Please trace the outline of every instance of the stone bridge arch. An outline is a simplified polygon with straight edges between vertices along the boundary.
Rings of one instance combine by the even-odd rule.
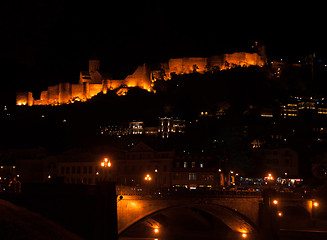
[[[163,211],[173,208],[180,208],[185,207],[194,208],[212,215],[220,220],[234,232],[247,233],[252,233],[256,232],[256,226],[259,222],[259,205],[262,199],[258,198],[238,198],[234,199],[228,198],[206,199],[207,200],[197,199],[149,199],[141,198],[138,196],[124,196],[117,204],[118,230],[119,235],[126,231],[137,223]]]

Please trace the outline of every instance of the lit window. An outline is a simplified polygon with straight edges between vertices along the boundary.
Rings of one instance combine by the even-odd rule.
[[[187,168],[187,162],[184,162],[184,168]]]
[[[200,168],[203,168],[204,164],[203,166],[203,163],[200,163]]]
[[[196,180],[196,173],[189,173],[189,180]]]

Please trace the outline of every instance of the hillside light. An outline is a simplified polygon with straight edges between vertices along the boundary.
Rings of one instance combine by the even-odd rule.
[[[278,204],[278,202],[275,198],[275,200],[273,200],[273,204],[276,205]]]
[[[314,203],[313,201],[313,206],[316,207],[320,206],[319,205],[319,203],[315,201]]]
[[[159,233],[159,229],[157,228],[155,228],[154,231],[154,233]]]
[[[279,218],[280,217],[284,216],[283,215],[283,214],[280,210],[278,213]]]
[[[242,238],[247,238],[247,234],[246,233],[242,233]]]

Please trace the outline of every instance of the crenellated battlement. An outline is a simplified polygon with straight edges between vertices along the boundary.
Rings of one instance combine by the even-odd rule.
[[[152,92],[156,92],[153,88],[155,80],[170,80],[173,74],[186,74],[195,72],[202,73],[215,69],[224,70],[232,68],[236,66],[247,67],[252,65],[261,67],[266,64],[266,57],[257,53],[237,52],[230,54],[226,54],[209,57],[194,57],[169,59],[167,63],[161,63],[161,68],[155,70],[149,68],[147,63],[137,67],[133,74],[129,75],[124,80],[113,80],[110,74],[102,74],[99,72],[100,68],[100,60],[89,60],[89,70],[80,72],[79,84],[61,83],[53,86],[49,86],[47,90],[41,92],[40,99],[34,99],[31,92],[20,92],[16,94],[16,104],[29,106],[36,105],[59,105],[72,103],[78,101],[86,101],[101,92],[105,94],[110,90],[120,89],[116,95],[125,95],[130,87],[137,87]]]

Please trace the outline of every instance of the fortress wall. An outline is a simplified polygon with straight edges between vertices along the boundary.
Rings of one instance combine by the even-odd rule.
[[[229,62],[230,64],[234,64],[242,66],[244,65],[246,66],[255,65],[260,66],[260,67],[264,65],[264,62],[258,54],[256,53],[236,52],[238,53],[229,54],[225,54],[225,61]]]
[[[62,104],[69,103],[72,97],[72,93],[71,84],[69,83],[59,83],[59,104]]]
[[[206,70],[208,64],[208,60],[207,58],[193,57],[191,58],[185,58],[171,59],[168,61],[169,71],[169,75],[174,72],[177,74],[190,73],[192,73],[194,70],[194,66],[198,67],[197,68],[196,71],[202,73]]]
[[[206,70],[207,66],[207,58],[183,58],[183,72],[186,73],[191,73],[195,70],[194,69],[195,64],[197,68],[196,71],[202,73]]]
[[[236,52],[238,53],[227,54],[223,55],[225,56],[225,61],[226,61],[231,64],[234,64],[242,66],[246,64],[246,58],[245,54],[247,53],[244,52]]]
[[[59,85],[54,85],[56,86],[49,86],[48,89],[48,104],[54,105],[52,104],[58,104],[59,100]]]
[[[48,91],[42,91],[40,97],[40,98],[41,103],[39,104],[43,105],[47,105],[48,103]]]
[[[209,58],[202,58],[198,57],[190,58],[186,58],[170,59],[168,62],[168,70],[165,70],[169,77],[171,73],[175,72],[177,74],[192,73],[194,69],[194,65],[196,65],[198,69],[195,71],[202,73],[207,70],[207,67],[211,68],[215,67],[219,67],[221,69],[226,69],[225,62],[227,62],[231,65],[229,67],[234,64],[240,66],[245,66],[256,65],[261,67],[265,64],[260,55],[256,53],[236,52],[237,53],[218,55],[220,56],[213,56]]]
[[[89,84],[88,82],[84,82],[82,86],[83,86],[83,98],[85,99],[89,99],[90,97],[90,91]]]
[[[174,72],[174,73],[178,74],[182,74],[183,72],[183,59],[181,58],[177,58],[179,59],[169,59],[168,63],[169,75]]]
[[[252,65],[256,65],[262,67],[266,64],[266,58],[264,55],[263,57],[258,54],[254,53],[255,54],[251,54],[251,57],[254,61],[256,63]]]
[[[208,58],[207,62],[209,67],[213,68],[216,67],[220,67],[218,68],[222,69],[225,63],[225,60],[224,55],[219,55],[217,56],[213,56],[209,58]]]
[[[72,98],[77,98],[77,97],[81,99],[84,99],[83,92],[83,84],[72,84],[71,86],[72,94]]]
[[[32,106],[34,101],[32,94],[32,92],[19,92],[17,93],[16,94],[16,104],[19,105],[25,105]]]
[[[146,90],[151,90],[150,72],[144,63],[144,65],[143,66],[139,66],[132,75],[128,75],[125,79],[124,81],[127,86],[130,87],[138,87],[142,88]]]
[[[31,106],[34,104],[47,105],[47,104],[51,105],[67,103],[72,99],[77,97],[84,101],[96,95],[100,92],[106,93],[108,89],[116,89],[122,86],[133,87],[139,87],[146,90],[151,91],[153,90],[151,84],[151,74],[158,77],[162,77],[162,69],[165,73],[163,79],[167,80],[171,78],[171,73],[181,74],[186,73],[191,73],[195,70],[200,73],[205,72],[209,66],[209,68],[219,67],[219,69],[227,69],[232,67],[232,65],[243,66],[248,66],[253,65],[263,67],[266,62],[266,57],[255,53],[238,52],[230,54],[225,54],[208,58],[194,57],[169,59],[167,63],[161,63],[161,70],[151,72],[149,68],[146,64],[137,67],[137,68],[133,74],[129,75],[123,80],[113,80],[104,78],[98,71],[99,67],[99,60],[90,60],[89,64],[89,72],[85,71],[80,72],[80,84],[61,83],[57,85],[48,87],[48,91],[42,91],[41,96],[39,100],[34,100],[31,92],[21,92],[16,94],[16,105],[27,105]],[[228,62],[230,66],[226,66],[225,62]]]
[[[108,89],[112,90],[118,88],[122,85],[126,83],[125,82],[124,80],[107,80],[107,83]]]
[[[98,94],[98,93],[102,92],[103,85],[101,84],[89,84],[89,93],[90,97],[92,97]]]

